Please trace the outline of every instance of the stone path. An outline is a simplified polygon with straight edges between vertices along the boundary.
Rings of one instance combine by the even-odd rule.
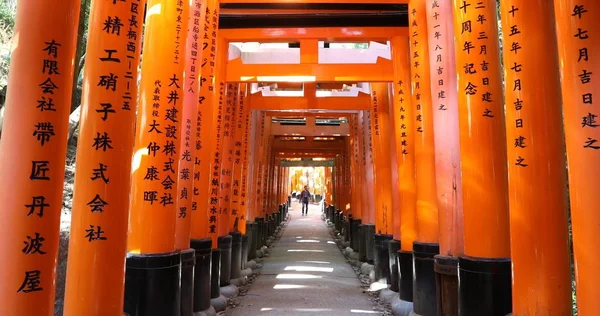
[[[362,292],[361,285],[355,273],[333,241],[321,217],[320,206],[310,205],[308,217],[301,216],[300,205],[294,202],[290,210],[291,220],[280,239],[271,250],[270,254],[264,261],[261,274],[255,280],[245,296],[240,298],[238,307],[227,311],[226,315],[236,316],[257,315],[329,315],[333,316],[350,315],[382,315],[381,311],[373,311],[375,305],[366,294]]]

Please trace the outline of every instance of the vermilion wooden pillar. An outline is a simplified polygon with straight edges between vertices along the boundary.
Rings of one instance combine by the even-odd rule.
[[[0,218],[5,227],[0,234],[0,252],[5,261],[0,271],[0,314],[10,316],[54,316],[55,282],[56,263],[59,245],[59,232],[64,173],[64,164],[67,147],[68,120],[71,102],[73,70],[80,2],[68,0],[49,6],[43,6],[34,1],[21,1],[17,7],[14,44],[11,58],[9,83],[0,150],[0,165],[2,206],[0,210]]]
[[[413,119],[414,113],[411,94],[411,65],[409,56],[410,50],[410,39],[403,37],[393,37],[391,43],[391,49],[394,65],[394,103],[393,107],[395,130],[396,156],[398,167],[397,172],[398,176],[399,196],[400,235],[399,239],[401,249],[398,253],[399,273],[399,291],[400,299],[409,302],[413,302],[412,265],[412,256],[413,244],[417,237],[416,230],[416,193],[415,170],[415,136],[416,130]]]
[[[225,236],[232,232],[236,216],[231,213],[231,194],[232,178],[234,171],[234,153],[235,129],[239,94],[239,84],[227,83],[223,117],[223,131],[221,157],[220,183],[219,194],[219,211],[225,220],[219,226],[219,236]]]
[[[600,106],[593,103],[594,92],[598,90],[600,82],[596,74],[600,74],[600,59],[597,54],[600,49],[600,41],[596,24],[600,15],[600,2],[587,0],[581,1],[562,1],[555,1],[555,18],[557,23],[558,45],[562,85],[563,113],[565,128],[569,177],[574,256],[576,273],[577,305],[579,315],[593,315],[600,314],[600,302],[597,298],[597,285],[600,281],[600,275],[597,271],[600,240],[597,235],[600,221],[596,200],[600,193],[600,131],[597,124]]]
[[[130,192],[131,159],[133,151],[137,88],[138,68],[140,58],[144,7],[145,1],[131,0],[117,3],[107,2],[96,2],[92,4],[88,36],[97,40],[88,41],[86,51],[87,61],[83,79],[82,106],[82,119],[79,126],[77,161],[71,225],[64,311],[64,315],[102,314],[108,315],[122,313],[124,291],[123,282],[125,275],[124,269],[127,241],[128,212]],[[106,56],[106,49],[114,49],[113,54],[120,62],[103,60]],[[128,22],[121,26],[110,22],[118,19]],[[112,27],[106,27],[108,21]]]
[[[181,258],[175,247],[175,231],[178,169],[179,164],[182,110],[184,96],[185,46],[189,5],[162,0],[149,0],[148,5],[148,13],[160,8],[161,15],[147,13],[144,43],[144,51],[140,87],[140,99],[138,111],[134,149],[129,231],[127,242],[128,252],[125,287],[125,311],[132,315],[144,314],[151,310],[163,313],[173,313],[179,310]],[[157,274],[150,279],[147,267]],[[154,282],[161,282],[161,288],[153,287]]]
[[[505,315],[511,311],[511,276],[508,203],[505,120],[502,93],[502,83],[500,64],[496,1],[490,0],[474,3],[465,7],[463,1],[455,0],[453,3],[456,62],[458,85],[458,104],[461,151],[461,159],[464,226],[464,256],[459,259],[459,309],[462,315],[485,314],[498,314]],[[482,300],[492,302],[488,304],[481,304]]]
[[[523,1],[501,0],[500,4],[503,30],[503,51],[506,87],[505,98],[509,184],[510,226],[512,263],[513,315],[570,315],[572,311],[570,267],[566,208],[567,204],[566,196],[565,149],[562,121],[559,70],[561,64],[577,62],[572,60],[559,62],[556,46],[554,7],[550,1]],[[590,123],[584,114],[580,120],[582,130]],[[575,33],[570,37],[584,37],[589,34]],[[584,54],[579,62],[592,56]]]
[[[431,303],[437,300],[434,266],[432,258],[439,253],[439,244],[438,205],[436,189],[435,154],[434,142],[433,107],[431,98],[430,67],[435,67],[429,64],[426,6],[426,0],[411,0],[409,6],[409,18],[411,42],[412,84],[413,100],[412,104],[415,111],[415,151],[417,206],[416,210],[418,239],[414,243],[413,247],[414,265],[414,312],[421,315],[428,315],[437,313],[436,304]]]

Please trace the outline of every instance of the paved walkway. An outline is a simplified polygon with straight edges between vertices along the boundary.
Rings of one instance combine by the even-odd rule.
[[[271,250],[270,256],[265,259],[261,274],[255,280],[246,295],[240,299],[240,304],[237,308],[227,311],[227,315],[235,316],[256,315],[361,315],[382,315],[372,309],[374,305],[367,294],[362,293],[361,285],[353,270],[332,240],[322,219],[319,206],[311,205],[308,216],[302,218],[299,204],[294,202],[290,210],[291,220],[280,239]]]

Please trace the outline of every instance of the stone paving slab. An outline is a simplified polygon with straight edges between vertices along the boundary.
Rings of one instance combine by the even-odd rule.
[[[361,285],[353,270],[335,244],[321,218],[320,206],[310,205],[308,216],[301,216],[300,205],[295,202],[290,210],[291,220],[280,239],[271,250],[269,257],[265,260],[261,275],[256,278],[245,296],[240,298],[238,307],[227,311],[226,315],[236,316],[257,315],[327,315],[335,316],[350,315],[383,315],[378,311],[374,311],[375,304],[368,295],[362,292]]]

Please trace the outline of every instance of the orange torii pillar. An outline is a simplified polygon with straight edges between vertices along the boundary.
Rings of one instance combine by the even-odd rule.
[[[0,218],[5,225],[0,237],[0,252],[6,262],[1,270],[0,297],[0,314],[10,316],[53,316],[54,312],[56,265],[59,245],[59,234],[62,194],[64,178],[64,164],[67,148],[68,119],[71,102],[73,69],[80,1],[68,0],[49,6],[42,6],[36,1],[21,1],[17,8],[15,33],[20,35],[13,49],[8,91],[0,151],[0,166],[2,206],[0,210]]]
[[[394,139],[390,137],[392,130],[392,126],[389,114],[391,100],[388,82],[382,83],[371,83],[371,129],[373,144],[374,171],[376,232],[374,236],[374,255],[375,281],[390,284],[390,274],[388,244],[393,238],[393,216],[392,193],[391,149],[390,144]]]
[[[359,226],[362,222],[362,201],[363,197],[361,194],[363,193],[362,188],[361,163],[359,148],[359,125],[357,115],[354,114],[350,117],[351,131],[350,149],[351,153],[351,169],[352,195],[351,193],[352,201],[352,218],[350,222],[350,247],[358,254],[360,242]],[[324,179],[324,183],[328,179]]]
[[[226,89],[223,110],[221,118],[222,122],[222,133],[221,142],[222,146],[219,152],[220,162],[219,198],[218,205],[220,220],[218,227],[219,235],[219,243],[218,245],[221,250],[221,264],[220,287],[230,286],[230,280],[239,278],[241,259],[241,233],[233,231],[230,225],[231,216],[230,207],[231,202],[230,193],[231,183],[233,171],[233,151],[236,116],[236,111],[239,84],[228,83]]]
[[[361,225],[369,222],[369,213],[371,208],[370,205],[368,193],[369,187],[369,183],[367,177],[367,167],[370,162],[367,161],[368,156],[367,155],[364,124],[363,112],[361,110],[356,116],[358,127],[357,138],[358,136],[359,164],[360,164],[359,169],[360,174],[359,178],[361,182],[361,197],[360,195],[361,203]],[[362,234],[362,228],[359,228],[359,234]],[[360,239],[363,240],[364,238]],[[364,247],[364,241],[363,244]]]
[[[175,238],[178,166],[180,160],[181,114],[184,96],[185,46],[187,35],[187,25],[189,6],[165,0],[149,0],[148,5],[148,13],[160,7],[161,14],[147,14],[145,34],[153,34],[145,37],[144,50],[140,88],[140,97],[134,149],[130,217],[126,267],[125,294],[125,311],[131,315],[175,315],[180,313],[180,289],[181,255],[175,246]],[[120,58],[113,53],[112,58]],[[165,41],[156,41],[162,37]]]
[[[64,315],[79,315],[94,314],[115,315],[123,313],[124,279],[125,273],[123,266],[125,262],[128,214],[130,187],[131,161],[133,150],[138,72],[145,1],[130,0],[122,2],[93,2],[89,26],[89,37],[97,40],[87,42],[87,60],[82,97],[82,119],[79,132],[75,181],[69,249]],[[119,60],[106,60],[107,54]]]
[[[194,150],[196,139],[194,131],[197,126],[200,88],[201,60],[198,56],[200,44],[200,28],[202,24],[202,14],[204,10],[201,0],[188,1],[190,6],[186,47],[184,90],[180,145],[180,153],[179,174],[177,182],[177,204],[176,208],[177,216],[176,222],[175,243],[176,249],[181,251],[182,258],[181,285],[181,315],[193,315],[195,305],[202,305],[198,303],[210,297],[209,292],[203,290],[204,284],[198,284],[200,289],[198,293],[194,292],[195,278],[195,270],[199,273],[211,273],[208,266],[210,261],[208,242],[205,243],[205,248],[198,253],[199,257],[195,258],[196,249],[191,246],[191,214],[193,200],[194,162],[195,157]],[[196,269],[196,263],[204,265]]]
[[[191,14],[194,20],[193,33],[196,27],[196,19],[199,19],[201,39],[198,44],[202,48],[197,59],[203,61],[199,64],[198,77],[200,85],[197,110],[196,114],[195,139],[193,146],[193,185],[189,193],[192,201],[188,214],[191,218],[191,237],[190,246],[195,250],[196,264],[194,274],[194,313],[205,312],[211,308],[211,298],[218,298],[220,293],[213,297],[211,287],[213,264],[218,266],[215,268],[219,271],[220,257],[220,252],[216,251],[212,256],[213,241],[208,234],[209,226],[213,224],[208,214],[209,193],[206,188],[210,178],[210,159],[211,139],[214,127],[212,119],[213,108],[212,104],[216,94],[212,80],[216,72],[215,67],[215,57],[213,49],[217,49],[212,42],[213,15],[214,1],[196,0]],[[218,275],[216,279],[218,289]],[[200,18],[197,12],[199,10]]]
[[[600,18],[600,2],[585,0],[576,2],[561,0],[555,2],[555,15],[557,22],[558,43],[560,60],[564,61],[561,68],[563,107],[568,164],[573,237],[574,259],[576,270],[577,306],[579,315],[600,315],[600,301],[597,297],[597,286],[600,281],[600,276],[597,272],[598,260],[597,250],[600,245],[598,230],[600,223],[600,216],[598,212],[597,199],[600,194],[600,133],[599,124],[600,106],[593,102],[593,91],[599,91],[600,85],[596,74],[600,74],[600,59],[595,53],[600,52],[600,39],[595,37],[598,33],[595,19]]]
[[[371,117],[372,115],[371,111],[368,110],[362,111],[363,115],[363,119],[365,139],[365,144],[367,155],[367,162],[366,175],[367,184],[368,210],[368,221],[363,222],[363,231],[364,249],[359,249],[359,259],[361,258],[365,260],[362,260],[374,264],[374,249],[375,245],[374,240],[374,236],[376,232],[376,224],[377,218],[376,205],[377,205],[375,189],[375,183],[376,177],[374,165],[375,161],[375,155],[373,143],[372,121]],[[364,250],[364,257],[361,257],[361,251]]]
[[[456,62],[458,85],[459,124],[461,148],[460,155],[461,160],[464,228],[464,255],[459,258],[459,305],[460,315],[505,315],[511,312],[511,275],[508,203],[508,181],[505,138],[506,139],[498,38],[496,0],[486,0],[480,3],[467,2],[468,7],[461,1],[454,1],[454,27]]]
[[[254,180],[254,176],[256,171],[256,166],[255,162],[257,156],[256,143],[255,139],[258,127],[258,112],[249,110],[247,115],[249,122],[244,135],[244,154],[247,166],[242,173],[242,185],[243,189],[241,194],[245,197],[240,202],[243,217],[246,222],[247,232],[249,236],[248,249],[248,268],[254,268],[252,260],[256,258],[256,252],[258,236],[258,226],[255,220],[255,211],[253,202],[255,198],[255,192],[256,188]],[[246,89],[246,106],[250,109],[249,99],[250,91]]]
[[[565,144],[563,138],[559,73],[559,61],[556,46],[554,9],[551,1],[514,1],[502,0],[500,4],[503,30],[503,51],[506,87],[506,111],[507,149],[509,181],[510,229],[511,238],[513,315],[570,315],[572,311],[570,265],[568,240],[565,158]],[[583,46],[573,47],[582,60],[564,60],[560,63],[581,63],[590,56],[579,50]],[[580,129],[585,131],[587,124],[594,124],[584,114]],[[582,28],[570,37],[590,36]]]
[[[239,84],[238,92],[235,96],[236,100],[236,105],[235,116],[233,122],[232,131],[234,138],[232,149],[233,170],[230,193],[230,211],[229,226],[231,232],[239,232],[241,235],[241,245],[239,265],[240,270],[239,274],[236,267],[237,261],[232,261],[232,271],[231,269],[232,278],[239,278],[247,258],[248,244],[249,237],[247,233],[245,217],[242,212],[242,208],[241,201],[245,200],[245,196],[242,180],[242,173],[246,167],[246,155],[244,152],[244,139],[249,123],[249,105],[246,104],[246,84]],[[232,247],[233,255],[236,254]],[[236,235],[232,234],[233,238]]]
[[[453,25],[453,9],[451,1],[444,1],[426,0],[428,46],[429,56],[431,91],[431,108],[433,116],[433,127],[435,150],[436,189],[439,221],[439,246],[440,254],[434,258],[434,269],[436,276],[438,308],[442,315],[456,315],[458,311],[458,279],[457,274],[458,256],[463,255],[463,213],[459,127],[456,82],[456,70]]]
[[[431,304],[437,301],[436,286],[433,257],[439,253],[438,236],[439,231],[438,222],[438,211],[436,186],[433,111],[430,84],[430,71],[428,47],[426,0],[411,0],[409,7],[409,17],[411,46],[413,107],[416,131],[415,153],[417,205],[416,213],[418,238],[413,245],[414,312],[419,315],[432,315],[437,313],[437,304]]]
[[[388,114],[390,122],[390,148],[391,170],[390,168],[391,178],[392,206],[392,220],[393,226],[392,235],[393,239],[388,242],[388,247],[386,250],[388,253],[388,264],[390,273],[389,282],[389,291],[392,291],[392,298],[397,299],[399,290],[398,284],[399,274],[398,276],[397,254],[401,247],[400,243],[401,233],[400,204],[399,189],[397,155],[396,128],[396,124],[394,115],[396,100],[394,94],[395,83],[392,83],[388,85],[391,90],[390,93],[390,105],[388,108]]]
[[[415,162],[415,136],[416,132],[415,123],[413,119],[415,111],[412,105],[411,88],[411,70],[409,54],[410,48],[409,38],[401,37],[394,37],[391,41],[391,49],[394,66],[394,102],[393,111],[394,115],[397,168],[399,186],[400,226],[400,249],[397,253],[397,259],[399,279],[399,299],[406,302],[413,302],[413,263],[413,244],[417,237],[416,230],[416,197]]]

